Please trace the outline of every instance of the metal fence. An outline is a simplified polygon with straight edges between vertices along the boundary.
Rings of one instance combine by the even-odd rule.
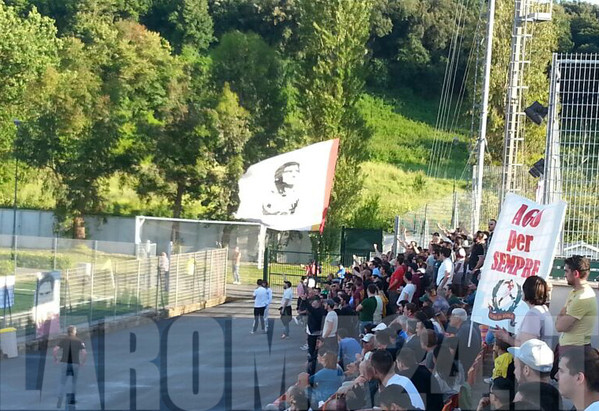
[[[6,275],[14,273],[24,273],[45,270],[62,270],[76,268],[81,265],[92,264],[102,264],[108,262],[129,260],[135,257],[145,257],[156,256],[156,244],[147,243],[140,246],[134,243],[105,241],[83,240],[55,237],[48,237],[0,235],[0,275]]]
[[[561,199],[568,203],[559,254],[566,256],[576,253],[586,255],[595,259],[599,257],[599,54],[553,54],[550,95],[545,166],[544,174],[545,186],[544,200],[548,203]]]
[[[168,271],[160,268],[159,257],[153,257],[131,260],[116,260],[82,264],[78,267],[63,270],[61,274],[60,303],[60,321],[63,328],[69,324],[82,322],[113,321],[126,316],[132,316],[147,312],[158,311],[206,302],[212,300],[225,297],[227,262],[227,248],[204,250],[192,253],[171,255]],[[13,326],[17,328],[20,335],[36,333],[33,318],[34,295],[36,288],[36,274],[19,273],[16,278],[14,306],[10,311],[0,311],[0,323],[6,326]]]
[[[408,212],[400,216],[400,226],[407,229],[407,239],[417,241],[420,245],[428,243],[433,232],[440,232],[439,225],[450,230],[460,226],[473,234],[477,230],[486,230],[488,220],[497,218],[499,214],[499,199],[502,182],[502,168],[498,166],[485,166],[483,174],[482,201],[481,206],[480,227],[473,227],[473,195],[470,181],[463,181],[456,185],[456,190],[442,201],[434,201],[416,210]],[[522,168],[514,176],[515,180],[520,188],[519,194],[529,198],[536,199],[540,194],[538,190],[538,181]],[[472,170],[476,174],[476,166]],[[463,188],[466,182],[467,187]]]

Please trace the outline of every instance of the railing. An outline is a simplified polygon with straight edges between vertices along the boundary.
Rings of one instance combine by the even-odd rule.
[[[133,260],[109,261],[81,264],[76,268],[63,270],[61,274],[60,289],[60,321],[62,330],[69,324],[104,322],[114,321],[125,316],[135,316],[144,313],[158,312],[189,305],[201,303],[225,297],[225,289],[227,265],[227,248],[203,250],[191,253],[172,255],[168,267],[168,271],[162,268],[158,256]],[[0,310],[0,325],[5,326],[15,326],[19,335],[36,334],[33,320],[34,300],[37,283],[36,274],[21,273],[17,275],[15,286],[15,306],[10,310]]]

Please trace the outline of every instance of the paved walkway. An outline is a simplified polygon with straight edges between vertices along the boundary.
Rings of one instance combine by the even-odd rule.
[[[253,292],[256,287],[248,285],[239,285],[227,284],[227,300],[224,304],[199,311],[193,315],[202,317],[223,318],[223,317],[246,318],[253,318]],[[282,296],[282,292],[273,291],[273,300],[271,306],[270,318],[278,318],[279,314],[278,309]]]
[[[149,319],[143,325],[84,339],[89,353],[89,362],[80,370],[77,388],[78,408],[88,410],[113,409],[117,410],[126,409],[241,410],[260,409],[280,395],[282,388],[291,385],[305,366],[306,353],[298,349],[305,341],[304,330],[292,323],[290,339],[280,340],[282,328],[277,311],[280,295],[274,297],[269,334],[250,335],[253,302],[251,286],[229,286],[228,290],[229,302],[220,306],[176,318],[155,322]],[[36,351],[16,358],[0,361],[0,410],[56,410],[56,405],[59,367],[52,362],[51,350],[45,353]]]

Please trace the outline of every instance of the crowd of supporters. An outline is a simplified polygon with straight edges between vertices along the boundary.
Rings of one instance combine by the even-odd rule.
[[[480,231],[471,236],[459,229],[433,234],[431,242],[423,247],[414,242],[400,241],[404,251],[396,255],[378,253],[369,261],[354,260],[352,268],[340,266],[336,273],[317,279],[318,269],[310,269],[296,286],[296,314],[292,313],[292,284],[287,282],[280,309],[284,330],[282,338],[288,338],[291,320],[301,326],[306,335],[306,344],[300,348],[307,351],[306,369],[281,398],[268,407],[272,409],[304,410],[309,409],[344,410],[349,409],[422,410],[493,410],[497,409],[562,410],[566,403],[578,410],[599,410],[599,356],[590,343],[597,313],[597,302],[594,291],[586,282],[590,271],[589,260],[578,255],[567,259],[565,266],[566,279],[572,290],[564,307],[555,319],[549,312],[550,287],[542,277],[528,277],[522,287],[523,299],[529,309],[514,334],[500,328],[489,329],[471,321],[471,312],[488,244],[492,239],[495,221],[491,219],[488,232]],[[484,382],[488,387],[482,396],[473,394],[473,378],[479,376],[485,351],[494,358],[492,374]],[[257,329],[262,311],[257,307],[253,332]],[[264,295],[259,281],[256,302]]]

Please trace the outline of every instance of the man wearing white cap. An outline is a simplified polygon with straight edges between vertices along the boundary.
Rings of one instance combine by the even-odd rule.
[[[509,347],[508,352],[514,356],[514,374],[516,379],[519,384],[531,382],[541,382],[550,383],[550,372],[553,365],[554,353],[545,342],[537,339],[530,339],[522,344],[520,347]]]
[[[530,339],[522,344],[520,347],[509,347],[508,352],[512,354],[514,358],[514,375],[519,387],[523,387],[524,392],[517,391],[514,398],[514,402],[527,401],[533,404],[541,404],[542,400],[541,396],[557,399],[556,408],[561,401],[561,397],[557,388],[550,384],[550,372],[553,365],[554,353],[545,342],[537,339]]]

